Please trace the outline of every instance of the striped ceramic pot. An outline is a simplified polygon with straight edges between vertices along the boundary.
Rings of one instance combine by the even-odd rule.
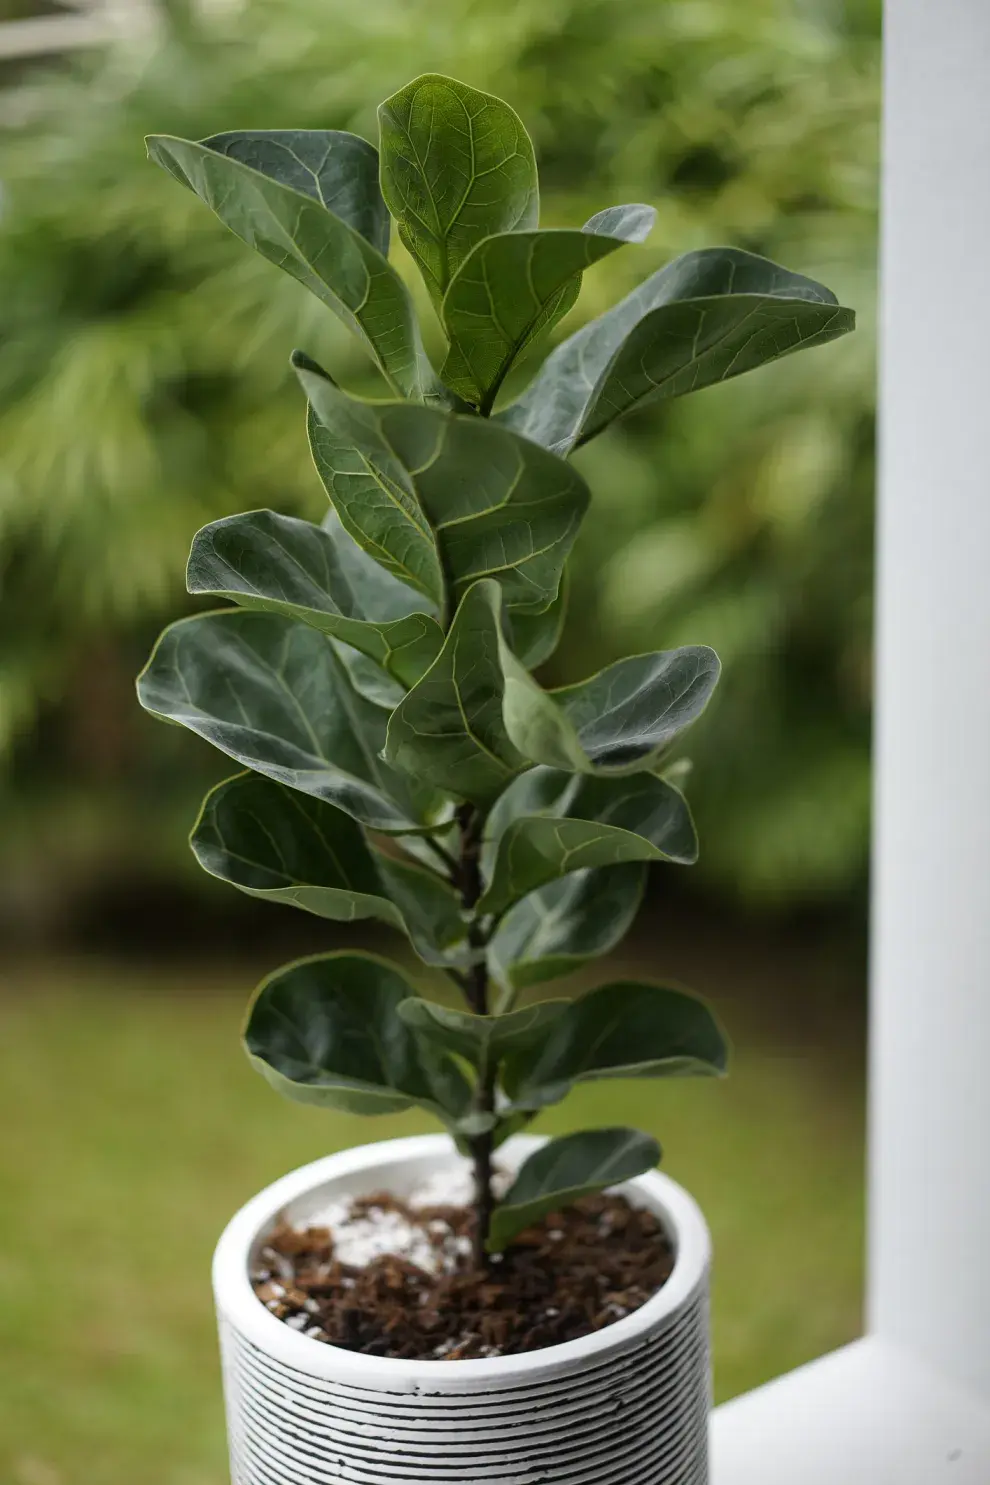
[[[228,1225],[215,1252],[214,1285],[220,1330],[233,1485],[539,1485],[706,1485],[710,1377],[708,1317],[709,1235],[700,1211],[685,1190],[659,1173],[649,1173],[619,1188],[633,1203],[651,1208],[664,1222],[676,1252],[672,1275],[662,1290],[639,1310],[594,1335],[520,1356],[455,1362],[401,1361],[357,1355],[300,1334],[273,1316],[255,1296],[248,1276],[256,1254],[280,1215],[301,1223],[333,1199],[385,1189],[404,1196],[458,1158],[445,1135],[382,1142],[327,1157],[283,1177],[247,1203]],[[540,1141],[520,1135],[499,1152],[509,1168],[519,1164]]]

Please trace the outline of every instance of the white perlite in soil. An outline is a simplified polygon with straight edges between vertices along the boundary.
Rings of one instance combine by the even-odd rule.
[[[335,1258],[344,1265],[363,1269],[382,1256],[397,1256],[434,1275],[454,1272],[461,1259],[471,1252],[470,1238],[456,1235],[442,1218],[429,1218],[423,1223],[411,1222],[397,1212],[373,1206],[355,1215],[352,1198],[330,1202],[294,1224],[300,1232],[312,1228],[328,1228],[332,1234]],[[473,1196],[473,1177],[470,1163],[462,1161],[451,1168],[432,1175],[405,1198],[410,1209],[424,1212],[437,1207],[463,1207],[469,1205]],[[496,1189],[506,1190],[510,1179],[504,1172],[496,1176]]]
[[[348,1267],[363,1269],[382,1256],[394,1254],[430,1274],[450,1273],[456,1268],[459,1256],[470,1251],[470,1239],[456,1237],[445,1222],[430,1221],[430,1234],[423,1225],[410,1223],[398,1212],[371,1205],[359,1214],[353,1213],[351,1200],[329,1204],[299,1226],[301,1231],[311,1227],[327,1227],[332,1234],[334,1258]]]

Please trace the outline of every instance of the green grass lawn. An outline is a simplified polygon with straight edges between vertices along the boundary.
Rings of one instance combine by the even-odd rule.
[[[225,1485],[226,1461],[208,1274],[212,1245],[226,1219],[254,1190],[295,1166],[346,1145],[427,1129],[427,1120],[410,1116],[371,1120],[329,1115],[283,1102],[249,1069],[237,1045],[244,998],[203,971],[145,976],[92,969],[7,974],[0,1009],[0,1397],[0,1480],[6,1485]],[[723,1399],[852,1338],[858,1331],[861,1276],[862,1101],[855,1066],[832,1050],[776,1045],[736,1008],[722,1007],[738,1051],[728,1083],[613,1084],[589,1087],[539,1126],[557,1132],[589,1123],[632,1123],[654,1132],[665,1146],[665,1170],[692,1188],[713,1227],[717,1257],[714,1312],[717,1394]]]

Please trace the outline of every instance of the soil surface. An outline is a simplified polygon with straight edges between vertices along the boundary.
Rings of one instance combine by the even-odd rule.
[[[525,1230],[485,1273],[473,1268],[471,1253],[472,1212],[461,1206],[410,1207],[384,1193],[351,1202],[350,1221],[368,1227],[417,1231],[419,1264],[395,1253],[380,1253],[362,1267],[340,1261],[330,1226],[297,1228],[282,1221],[261,1251],[252,1280],[258,1299],[280,1319],[314,1339],[370,1356],[425,1360],[475,1359],[524,1353],[582,1337],[624,1318],[648,1301],[668,1280],[675,1260],[659,1219],[615,1194],[589,1197]]]

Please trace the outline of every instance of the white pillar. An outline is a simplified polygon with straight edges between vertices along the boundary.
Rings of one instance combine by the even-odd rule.
[[[885,154],[882,233],[881,436],[871,1084],[870,1325],[881,1337],[901,1344],[990,1401],[990,0],[888,0],[886,26]]]

